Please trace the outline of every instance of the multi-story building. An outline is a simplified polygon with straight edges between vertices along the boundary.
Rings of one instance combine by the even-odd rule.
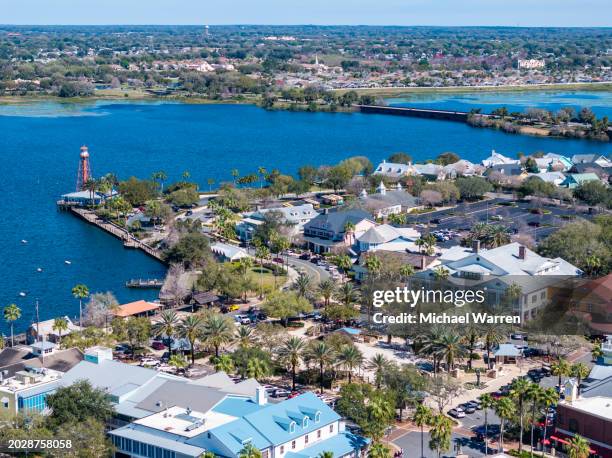
[[[540,309],[549,303],[551,296],[551,289],[563,284],[567,280],[582,275],[581,270],[561,258],[546,258],[515,242],[492,249],[481,249],[477,240],[471,248],[467,247],[455,246],[444,252],[439,258],[441,266],[437,267],[445,270],[448,274],[442,287],[449,289],[480,289],[486,292],[485,305],[498,305],[506,301],[506,290],[513,285],[518,286],[520,290],[512,305],[513,312],[520,315],[524,322],[536,317]],[[422,286],[428,289],[439,289],[441,285],[434,269],[429,269],[415,274],[410,281],[413,286]]]
[[[334,248],[344,246],[351,246],[357,237],[376,225],[368,212],[358,209],[342,210],[321,214],[304,225],[304,239],[309,249],[314,252],[319,253],[326,253],[331,252]],[[347,231],[349,223],[352,229]]]
[[[332,452],[334,457],[358,457],[362,449],[367,446],[369,440],[347,432],[339,415],[312,393],[306,393],[276,404],[268,403],[264,387],[258,387],[255,397],[247,398],[227,394],[214,396],[200,387],[200,395],[189,399],[168,398],[159,402],[160,410],[123,427],[109,432],[117,450],[116,457],[159,458],[197,457],[207,451],[223,457],[237,458],[244,447],[250,444],[259,450],[264,458],[316,458],[323,452]]]
[[[259,225],[263,224],[267,215],[274,213],[278,214],[280,221],[287,226],[291,235],[296,235],[302,232],[305,224],[314,218],[318,215],[312,204],[308,203],[302,205],[261,209],[251,213],[245,214],[245,216],[236,226],[236,231],[241,241],[246,242],[252,239],[254,233]]]

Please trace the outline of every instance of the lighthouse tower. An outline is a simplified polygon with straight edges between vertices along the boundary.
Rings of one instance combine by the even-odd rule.
[[[86,183],[93,177],[91,168],[89,160],[89,154],[87,146],[82,146],[80,149],[80,157],[78,171],[76,189],[78,191],[84,190]]]

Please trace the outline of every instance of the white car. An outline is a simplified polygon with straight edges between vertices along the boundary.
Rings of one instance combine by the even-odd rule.
[[[458,407],[449,410],[448,414],[453,417],[458,418],[463,418],[466,416],[465,412],[462,408]]]

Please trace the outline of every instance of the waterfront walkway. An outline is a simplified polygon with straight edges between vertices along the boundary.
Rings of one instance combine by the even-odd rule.
[[[132,236],[127,230],[109,221],[106,221],[100,218],[92,211],[84,208],[76,207],[71,207],[70,210],[76,215],[88,222],[102,229],[123,241],[124,247],[140,249],[150,256],[162,262],[163,260],[161,251],[156,249]]]

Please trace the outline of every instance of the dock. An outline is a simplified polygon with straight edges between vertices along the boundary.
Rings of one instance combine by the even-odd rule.
[[[126,287],[130,288],[151,289],[160,289],[163,285],[164,281],[160,279],[133,279],[126,282]]]
[[[418,108],[381,106],[375,105],[357,105],[357,107],[361,113],[376,114],[384,114],[400,116],[434,119],[467,123],[469,113],[467,112],[442,110]]]
[[[121,240],[126,248],[140,249],[148,255],[161,262],[164,262],[161,251],[143,242],[131,235],[128,231],[112,222],[100,218],[92,211],[82,207],[72,206],[68,208],[72,213],[89,223],[98,227],[110,234]]]

